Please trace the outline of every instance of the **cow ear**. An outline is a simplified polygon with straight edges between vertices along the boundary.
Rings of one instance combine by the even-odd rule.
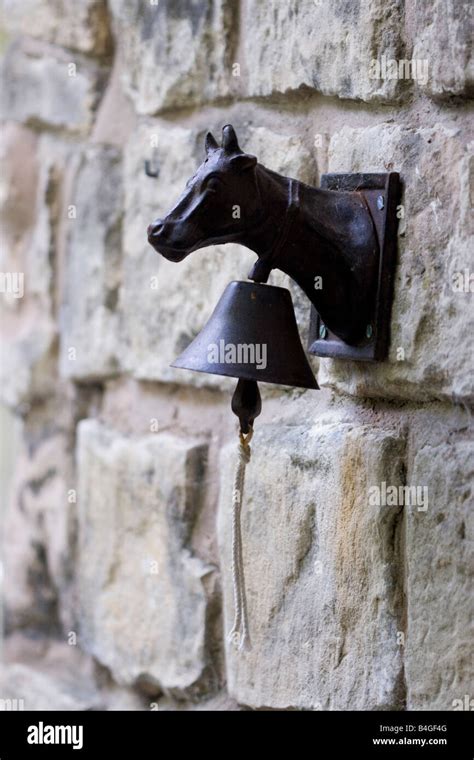
[[[240,171],[254,167],[257,163],[257,158],[250,154],[242,153],[234,156],[230,159],[230,163],[232,166]]]
[[[206,133],[205,142],[205,149],[207,154],[214,151],[218,149],[218,144],[211,132]]]

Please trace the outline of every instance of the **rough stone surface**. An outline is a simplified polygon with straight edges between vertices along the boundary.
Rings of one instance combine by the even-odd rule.
[[[421,413],[412,430],[408,464],[407,483],[415,487],[428,487],[427,511],[415,507],[406,512],[406,553],[407,630],[405,664],[407,688],[407,709],[412,710],[465,710],[465,695],[472,697],[474,670],[472,659],[473,582],[472,543],[474,538],[472,485],[474,476],[474,445],[472,435],[472,419],[468,410],[454,410],[450,413],[433,414]]]
[[[472,700],[470,540],[474,327],[472,323],[473,169],[469,103],[473,77],[469,36],[473,12],[466,1],[340,0],[76,0],[4,0],[0,20],[2,130],[0,136],[0,399],[8,408],[0,409],[0,503],[7,504],[0,540],[2,661],[0,699],[25,699],[25,709],[196,711],[277,710],[468,709]],[[268,168],[317,186],[326,171],[400,171],[403,185],[390,357],[379,365],[312,359],[322,390],[307,391],[262,384],[263,408],[257,422],[243,505],[244,552],[253,650],[239,654],[224,640],[233,617],[230,517],[238,422],[229,409],[233,380],[168,367],[202,328],[230,279],[245,279],[256,255],[238,245],[212,246],[177,264],[167,262],[146,243],[147,224],[169,211],[204,157],[204,136],[209,128],[218,139],[225,123],[233,123],[241,145]],[[308,330],[309,300],[283,274],[274,271],[269,283],[290,287],[303,343]],[[371,499],[370,488],[406,486],[393,505]],[[403,77],[373,79],[375,64],[393,60],[403,67]],[[24,274],[24,293],[20,299],[5,286],[7,273]],[[404,499],[419,488],[428,488],[428,509]],[[144,175],[145,159],[158,172],[156,179]]]
[[[125,61],[124,76],[127,89],[139,114],[152,115],[164,109],[189,107],[230,94],[232,83],[231,63],[229,59],[231,33],[237,13],[236,4],[228,0],[201,0],[189,3],[178,0],[165,0],[155,4],[138,4],[133,0],[112,0],[110,7],[116,23],[116,35],[123,52]]]
[[[320,360],[320,382],[355,395],[420,399],[453,397],[472,401],[474,394],[472,363],[474,352],[474,326],[470,307],[472,294],[469,289],[459,292],[455,288],[456,274],[469,270],[473,243],[470,210],[472,167],[469,151],[459,130],[438,126],[413,129],[387,124],[382,124],[366,129],[342,128],[331,140],[329,156],[331,171],[399,171],[405,188],[402,200],[404,218],[399,221],[399,249],[392,314],[390,355],[388,361],[377,365],[344,361]],[[453,344],[463,348],[453,353]]]
[[[25,0],[19,4],[16,0],[3,0],[2,24],[13,33],[28,34],[65,47],[99,56],[109,53],[111,48],[111,38],[105,0],[82,0],[72,3],[67,0]]]
[[[112,147],[91,146],[84,153],[77,171],[72,199],[72,217],[68,218],[65,283],[61,319],[60,365],[63,376],[78,379],[96,379],[112,375],[117,372],[119,357],[119,329],[117,307],[121,277],[121,248],[122,180],[120,154]]]
[[[20,39],[12,43],[2,61],[0,76],[3,83],[0,98],[0,110],[7,118],[25,123],[31,126],[37,126],[83,134],[89,131],[101,89],[103,73],[99,67],[86,59],[79,58],[59,48],[46,46],[30,40]],[[76,66],[74,75],[70,74],[72,65]]]
[[[91,142],[102,144],[109,144],[122,148],[135,127],[136,117],[131,104],[124,91],[121,74],[123,70],[123,64],[117,54],[115,58],[108,83],[97,111],[97,115],[91,137]]]
[[[474,89],[474,63],[472,55],[472,4],[453,0],[437,0],[431,3],[416,3],[414,46],[412,55],[414,59],[427,61],[429,65],[429,77],[423,88],[428,94],[438,98],[444,98],[461,95],[473,97]]]
[[[78,450],[79,538],[79,616],[81,645],[109,668],[119,685],[145,681],[152,686],[185,691],[201,678],[205,664],[205,628],[206,600],[202,578],[212,570],[191,553],[189,545],[193,522],[198,512],[205,450],[204,445],[163,433],[134,440],[124,438],[92,420],[80,422]]]
[[[56,260],[53,254],[58,218],[60,213],[59,198],[64,172],[69,160],[69,147],[45,134],[38,141],[31,132],[23,127],[9,123],[2,131],[2,143],[0,150],[3,168],[0,193],[1,239],[1,271],[20,274],[23,279],[23,294],[20,299],[11,294],[2,294],[0,305],[1,311],[2,359],[0,363],[1,397],[4,403],[14,408],[29,403],[34,399],[43,398],[53,393],[54,389],[51,379],[55,374],[57,328],[54,319],[54,280]]]
[[[245,87],[249,94],[261,96],[296,90],[303,86],[328,95],[367,101],[390,100],[398,96],[401,82],[397,80],[371,78],[371,63],[383,54],[390,58],[398,58],[401,50],[401,33],[403,26],[403,4],[398,0],[362,0],[356,3],[348,3],[343,0],[330,1],[298,0],[282,3],[277,0],[248,0],[243,13],[243,36]]]
[[[67,438],[64,434],[58,432],[49,436],[30,452],[24,447],[21,457],[17,457],[15,475],[10,503],[4,518],[3,530],[5,536],[15,536],[15,541],[6,541],[3,548],[5,625],[7,630],[37,628],[56,634],[61,620],[66,625],[72,620],[71,577],[74,523],[74,503],[68,500],[68,490],[72,488],[71,461]],[[18,502],[20,509],[15,508]]]
[[[208,712],[209,711],[215,712],[222,711],[240,711],[242,708],[224,691],[216,696],[198,703],[191,704],[187,702],[178,701],[165,697],[160,698],[157,704],[159,712],[173,711],[187,711],[191,710]]]
[[[24,710],[55,711],[72,711],[83,710],[89,707],[88,702],[77,697],[77,689],[72,693],[64,690],[56,677],[49,677],[33,668],[18,664],[14,664],[1,669],[0,674],[0,699],[4,700],[5,707],[2,709],[8,709],[9,700],[15,700],[17,704],[24,704]]]
[[[10,709],[12,703],[8,700],[17,700],[16,705],[19,709],[39,711],[64,710],[143,710],[146,704],[140,696],[129,689],[118,687],[111,683],[105,672],[98,668],[93,659],[81,651],[78,646],[39,637],[33,639],[16,634],[7,639],[3,654],[4,661],[0,667],[0,711]]]
[[[401,579],[399,557],[401,507],[370,506],[368,489],[384,481],[396,485],[402,484],[404,441],[393,430],[347,422],[340,414],[325,415],[313,425],[268,425],[256,431],[243,500],[243,542],[252,648],[250,652],[235,651],[231,643],[227,651],[228,690],[238,702],[254,707],[321,709],[396,709],[402,706],[402,659],[396,636],[401,624]],[[235,446],[224,449],[219,514],[219,531],[227,630],[232,626],[232,608],[230,510],[236,454]]]
[[[167,213],[203,159],[203,133],[191,130],[165,127],[156,122],[140,126],[129,142],[125,155],[124,279],[121,300],[126,346],[123,355],[124,367],[137,378],[227,388],[232,385],[226,379],[169,368],[170,364],[201,330],[229,281],[245,278],[255,259],[255,254],[244,247],[232,244],[210,247],[193,253],[179,264],[168,262],[153,251],[146,239],[146,228],[152,220]],[[316,167],[310,153],[296,137],[280,134],[264,128],[249,128],[238,132],[242,145],[259,156],[260,161],[275,170],[290,174],[308,182],[314,181]],[[300,322],[306,327],[309,309],[296,286],[292,286]],[[151,179],[143,173],[143,157],[153,158],[159,170],[158,180]],[[271,282],[288,285],[288,278],[275,274]]]

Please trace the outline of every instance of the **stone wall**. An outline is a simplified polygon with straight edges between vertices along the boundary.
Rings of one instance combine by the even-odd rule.
[[[468,55],[472,6],[452,1],[355,0],[79,0],[4,0],[2,21],[1,272],[23,274],[24,293],[2,292],[1,400],[20,423],[19,436],[6,421],[3,446],[15,464],[3,517],[4,666],[2,696],[24,699],[28,708],[162,709],[451,710],[473,692],[468,633],[472,610],[472,426],[474,333],[472,315],[472,119],[473,67]],[[224,639],[232,616],[230,510],[237,424],[230,410],[231,381],[169,368],[170,363],[200,330],[228,281],[245,277],[255,255],[236,245],[209,247],[177,265],[162,260],[146,243],[146,225],[167,210],[202,159],[204,133],[232,122],[243,146],[269,168],[315,185],[326,171],[400,171],[403,185],[389,360],[377,365],[311,358],[322,389],[318,392],[267,386],[248,468],[243,529],[253,650],[239,654]],[[270,282],[291,286],[302,336],[307,335],[309,304],[297,287],[275,272]],[[144,175],[145,159],[159,171],[157,179]],[[385,504],[384,487],[398,495]],[[387,76],[393,58],[399,76]],[[376,79],[375,60],[386,74]]]

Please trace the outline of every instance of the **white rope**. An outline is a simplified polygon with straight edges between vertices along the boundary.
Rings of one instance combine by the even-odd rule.
[[[249,633],[242,548],[241,521],[241,514],[245,475],[245,468],[251,457],[251,449],[249,444],[253,434],[251,426],[247,435],[239,433],[239,460],[236,469],[232,499],[232,572],[235,614],[233,627],[228,636],[228,641],[233,643],[240,650],[247,650],[251,649]]]

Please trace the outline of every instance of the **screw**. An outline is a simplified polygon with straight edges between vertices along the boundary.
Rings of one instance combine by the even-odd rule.
[[[384,197],[381,195],[380,194],[377,198],[377,206],[378,210],[383,210],[384,208]]]
[[[366,328],[366,337],[370,339],[371,338],[373,333],[373,329],[371,324],[368,324]]]
[[[319,337],[322,339],[326,338],[327,334],[327,330],[324,324],[321,324],[319,330]]]

